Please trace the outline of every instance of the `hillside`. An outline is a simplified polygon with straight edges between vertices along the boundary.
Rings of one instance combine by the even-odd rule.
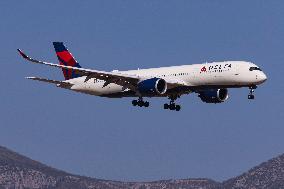
[[[251,169],[245,173],[239,176],[220,183],[214,181],[209,179],[188,179],[166,180],[147,182],[124,182],[96,179],[75,175],[49,167],[39,162],[33,160],[0,146],[0,189],[26,189],[30,188],[34,189],[38,188],[51,189],[121,189],[125,188],[134,189],[161,189],[159,188],[168,189],[279,189],[284,188],[284,154],[261,164]]]
[[[262,189],[266,188],[273,189],[283,189],[284,187],[284,154],[279,156],[261,164],[251,169],[247,172],[237,177],[224,182],[223,185],[224,188],[240,189],[244,188],[248,188],[252,189],[253,188]]]
[[[141,189],[156,189],[161,188],[182,189],[212,189],[217,187],[218,183],[214,181],[206,179],[194,179],[172,180],[167,180],[151,182],[123,182],[104,180],[85,177],[80,176],[71,174],[52,168],[14,152],[4,147],[0,147],[0,189],[24,189],[31,188],[60,189],[120,189],[124,188]]]

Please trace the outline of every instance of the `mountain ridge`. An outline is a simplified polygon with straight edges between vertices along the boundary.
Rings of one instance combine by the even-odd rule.
[[[54,168],[48,166],[44,164],[17,153],[5,147],[0,146],[0,189],[26,189],[30,188],[59,189],[121,189],[125,188],[134,189],[156,189],[160,188],[183,189],[226,189],[267,188],[284,188],[284,154],[278,156],[260,164],[244,173],[236,177],[220,182],[215,181],[211,179],[205,178],[173,179],[144,182],[128,182],[108,180],[87,177],[73,174]]]

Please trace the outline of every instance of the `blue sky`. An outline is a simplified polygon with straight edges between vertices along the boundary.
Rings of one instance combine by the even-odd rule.
[[[129,181],[143,181],[176,178],[206,177],[221,181],[241,173],[261,162],[284,152],[284,122],[283,100],[284,84],[283,80],[284,44],[284,1],[134,1],[12,1],[0,1],[1,34],[0,55],[1,68],[0,113],[0,145],[6,146],[16,151],[54,167],[78,174],[99,178]],[[24,76],[39,76],[54,79],[63,79],[61,71],[53,68],[29,64],[21,59],[15,49],[21,48],[34,57],[53,62],[57,61],[52,45],[52,41],[64,41],[72,53],[83,67],[104,70],[145,68],[228,60],[245,60],[254,62],[264,70],[268,77],[268,81],[256,90],[256,101],[247,101],[248,89],[230,89],[230,100],[222,104],[205,104],[194,94],[185,96],[177,101],[184,107],[181,112],[164,111],[162,106],[168,99],[150,99],[151,108],[143,109],[131,106],[131,99],[108,99],[76,93],[38,82],[25,80]]]

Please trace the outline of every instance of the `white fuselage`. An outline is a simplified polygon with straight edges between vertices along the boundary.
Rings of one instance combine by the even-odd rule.
[[[141,77],[141,81],[144,78],[154,77],[163,79],[167,82],[173,81],[178,82],[190,87],[208,87],[212,86],[228,88],[233,87],[244,87],[258,85],[262,83],[266,80],[266,75],[260,70],[250,70],[251,67],[258,67],[254,64],[249,62],[241,61],[226,61],[224,62],[218,62],[199,64],[177,66],[156,68],[144,69],[133,70],[125,71],[115,71],[115,72],[128,75],[135,75]],[[125,89],[121,86],[112,83],[104,87],[103,86],[105,81],[101,80],[91,79],[85,82],[86,77],[75,78],[67,81],[73,85],[70,89],[76,91],[94,95],[103,96],[107,96],[113,94],[122,93],[127,91],[130,89]]]

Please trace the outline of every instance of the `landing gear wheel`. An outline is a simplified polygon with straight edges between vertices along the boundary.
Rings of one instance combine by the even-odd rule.
[[[176,105],[175,103],[172,103],[168,104],[164,104],[164,109],[168,109],[173,110],[180,111],[181,107],[180,105]]]
[[[175,110],[176,107],[175,104],[174,105],[173,103],[169,105],[169,109],[171,110]]]
[[[253,95],[248,95],[248,99],[254,99],[256,97]]]
[[[137,100],[133,100],[132,103],[133,106],[145,107],[149,107],[149,102],[147,101],[143,101],[142,97],[141,97]]]
[[[164,109],[166,109],[180,111],[181,107],[180,105],[176,105],[175,102],[176,99],[180,97],[181,96],[176,95],[174,96],[169,96],[170,102],[169,104],[165,103],[167,104],[164,104]]]
[[[169,109],[169,105],[168,104],[164,104],[164,109]]]
[[[175,108],[176,111],[180,111],[181,107],[180,105],[176,105]]]
[[[138,101],[138,106],[141,107],[145,104],[144,103],[143,101]]]
[[[138,104],[137,100],[133,100],[132,103],[133,106],[137,106]]]
[[[149,107],[149,102],[145,101],[144,103],[144,107]]]

